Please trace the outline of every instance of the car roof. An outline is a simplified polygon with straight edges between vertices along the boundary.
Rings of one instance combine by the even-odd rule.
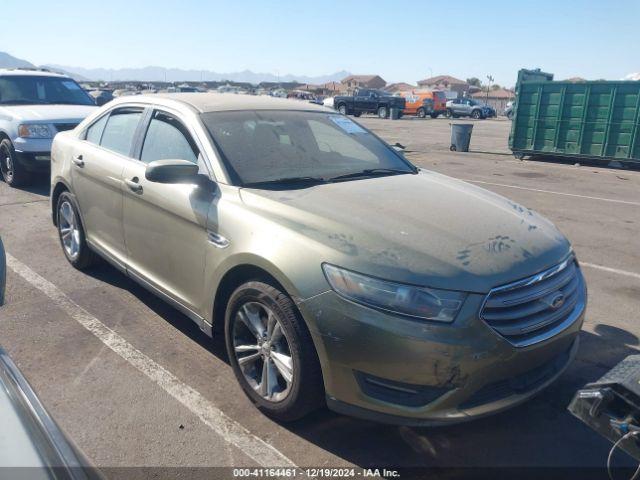
[[[118,99],[117,103],[146,103],[169,106],[173,104],[187,105],[201,113],[222,111],[243,110],[286,110],[332,112],[335,111],[323,106],[303,101],[277,98],[261,95],[251,95],[228,93],[215,93],[211,92],[201,93],[182,92],[180,93],[169,93],[147,94],[125,97],[119,97],[123,100]]]
[[[20,68],[12,69],[6,69],[0,68],[0,76],[40,76],[49,77],[70,78],[68,75],[61,74],[47,70],[37,69]]]

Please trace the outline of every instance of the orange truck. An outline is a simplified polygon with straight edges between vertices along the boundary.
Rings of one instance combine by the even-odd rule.
[[[440,91],[429,91],[427,92],[402,92],[401,95],[405,100],[405,108],[403,112],[404,115],[415,115],[421,118],[425,117],[428,115],[436,119],[440,114],[444,114],[446,111],[446,97],[444,92]]]

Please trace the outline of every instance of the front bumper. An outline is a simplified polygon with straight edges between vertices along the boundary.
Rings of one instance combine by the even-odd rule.
[[[516,405],[530,398],[558,378],[574,357],[578,347],[578,336],[584,317],[584,309],[570,326],[549,340],[525,347],[515,347],[477,317],[485,295],[470,294],[454,323],[420,322],[385,313],[353,303],[330,291],[300,303],[299,307],[309,326],[322,366],[328,407],[338,412],[394,424],[435,425],[458,423],[498,412]]]
[[[13,140],[13,142],[18,162],[28,171],[33,172],[47,172],[50,168],[50,156],[52,141],[51,137],[47,139],[31,138],[22,138],[20,137]]]
[[[40,152],[26,152],[16,151],[17,160],[27,171],[34,172],[46,172],[50,170],[50,151]]]

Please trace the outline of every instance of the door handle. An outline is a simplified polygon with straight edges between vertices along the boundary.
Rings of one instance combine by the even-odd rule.
[[[132,179],[126,179],[124,180],[126,185],[128,186],[130,190],[137,193],[141,193],[143,189],[142,185],[138,184],[138,179],[139,178],[135,177]]]
[[[73,158],[72,160],[75,165],[82,168],[82,166],[83,168],[85,163],[83,159],[83,156],[80,154]]]

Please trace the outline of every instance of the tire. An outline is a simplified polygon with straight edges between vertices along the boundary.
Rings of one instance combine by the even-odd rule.
[[[229,359],[236,378],[247,396],[260,411],[277,420],[287,422],[301,418],[324,404],[324,390],[320,365],[311,337],[305,323],[291,298],[271,281],[250,281],[238,287],[229,298],[225,313],[225,341]],[[272,329],[268,327],[269,319],[275,319]],[[284,374],[290,374],[289,382]],[[265,365],[267,365],[267,376],[265,377]],[[278,337],[276,325],[281,333]],[[272,336],[266,334],[271,329]]]
[[[456,146],[452,144],[450,147],[450,151],[454,152],[458,150],[457,149]]]
[[[447,118],[454,118],[454,115],[452,109],[448,108],[447,107],[445,114]]]
[[[96,254],[92,251],[86,242],[85,232],[79,215],[74,196],[66,191],[59,196],[56,208],[56,222],[58,234],[63,252],[71,265],[77,269],[82,270],[87,268],[95,264],[98,258]]]
[[[354,117],[359,117],[361,116],[361,112],[354,112]]]
[[[524,160],[525,156],[526,155],[522,152],[514,152],[513,154],[516,159],[519,160]]]
[[[24,186],[30,184],[32,179],[31,173],[25,170],[24,166],[18,161],[13,145],[9,139],[5,139],[0,142],[0,171],[3,179],[9,186],[14,187]]]
[[[346,104],[340,104],[338,107],[339,114],[340,113],[344,115],[346,115],[348,114],[348,110]]]
[[[417,116],[420,118],[426,118],[426,111],[422,107],[417,110]]]
[[[384,106],[380,106],[377,111],[378,117],[381,118],[388,118],[389,112],[389,110]]]
[[[438,118],[439,114],[440,113],[431,113],[430,115],[432,119],[434,119]]]
[[[471,114],[471,117],[477,120],[477,119],[481,119],[483,118],[482,113],[480,110],[473,110]]]

